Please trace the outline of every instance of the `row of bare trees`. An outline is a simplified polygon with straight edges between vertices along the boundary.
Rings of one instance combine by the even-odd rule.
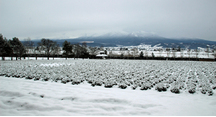
[[[59,45],[54,41],[51,41],[53,40],[43,38],[43,40],[42,38],[40,43],[39,41],[37,48],[36,49],[40,51],[44,51],[46,56],[47,56],[48,61],[51,54],[56,55],[58,52],[59,54],[60,49]]]

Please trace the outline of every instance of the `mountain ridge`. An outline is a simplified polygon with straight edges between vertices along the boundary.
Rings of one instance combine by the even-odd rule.
[[[179,47],[183,48],[196,49],[199,47],[206,48],[206,47],[208,44],[211,49],[216,48],[216,41],[212,41],[196,38],[167,38],[156,35],[155,34],[138,32],[139,33],[135,33],[131,32],[133,33],[108,33],[103,35],[95,36],[86,36],[80,37],[73,39],[51,39],[57,42],[61,47],[63,43],[66,40],[72,44],[87,42],[87,45],[90,46],[94,46],[113,47],[117,47],[118,45],[127,46],[137,46],[141,44],[144,44],[153,46],[159,44],[164,48],[175,48]],[[37,46],[37,42],[41,41],[39,40],[33,40]],[[89,43],[92,42],[94,43]]]

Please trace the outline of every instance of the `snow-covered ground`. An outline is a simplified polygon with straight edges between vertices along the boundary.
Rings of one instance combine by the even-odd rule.
[[[22,56],[21,60],[32,60],[36,60],[36,57],[26,57],[26,59],[24,59]],[[37,60],[47,60],[47,57],[37,57]],[[63,60],[66,58],[56,58],[55,56],[54,60]],[[8,61],[8,60],[11,61],[11,57],[5,57],[5,60]],[[12,57],[14,62],[15,60],[16,62],[16,57]],[[53,57],[48,58],[51,60],[53,60]],[[2,57],[0,57],[0,60],[2,60]],[[70,59],[75,59],[73,58],[67,58]]]
[[[195,116],[203,115],[204,117],[209,115],[214,116],[216,115],[215,107],[216,109],[216,95],[211,96],[203,95],[199,93],[195,94],[184,93],[180,94],[174,94],[170,92],[158,92],[154,89],[145,91],[138,90],[124,89],[120,89],[116,87],[112,88],[106,88],[97,86],[92,88],[88,83],[85,82],[79,85],[63,84],[56,82],[52,82],[36,81],[17,78],[9,78],[0,76],[0,116],[7,115],[26,116],[24,115],[32,116],[32,115],[36,116],[40,115],[41,116],[47,115],[52,116],[60,116],[69,115],[67,116],[84,115],[86,116],[91,115],[134,115],[147,115],[149,116],[154,115],[158,116],[163,115],[167,116],[169,115],[176,116],[180,115]]]
[[[86,59],[84,60],[62,59],[51,60],[34,60],[0,61],[0,115],[56,115],[112,115],[186,115],[209,115],[216,116],[216,98],[216,62],[181,61],[167,61],[145,60],[94,60]],[[111,85],[112,88],[105,88],[106,84]],[[159,92],[159,87],[162,87],[162,91]]]

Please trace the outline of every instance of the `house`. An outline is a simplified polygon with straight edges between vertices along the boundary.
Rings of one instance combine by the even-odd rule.
[[[104,51],[100,51],[98,55],[95,56],[103,59],[105,59],[106,56],[107,58],[107,56]]]

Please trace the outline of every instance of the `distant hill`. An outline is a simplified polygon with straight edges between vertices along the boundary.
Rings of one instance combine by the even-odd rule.
[[[175,48],[179,46],[182,48],[186,48],[195,49],[198,47],[206,48],[206,47],[208,44],[210,48],[216,48],[216,41],[210,41],[202,39],[198,39],[182,38],[176,39],[160,37],[160,36],[151,35],[133,34],[135,33],[121,34],[117,33],[113,34],[114,33],[110,33],[100,36],[95,36],[81,37],[73,39],[52,39],[55,41],[61,46],[62,46],[63,42],[66,40],[71,43],[74,44],[78,43],[87,42],[87,45],[90,46],[96,46],[113,47],[117,47],[118,45],[127,46],[136,46],[142,44],[152,45],[153,46],[159,44],[163,47],[165,48],[169,47],[172,48],[174,47]],[[35,43],[36,44],[41,40],[33,40]]]

